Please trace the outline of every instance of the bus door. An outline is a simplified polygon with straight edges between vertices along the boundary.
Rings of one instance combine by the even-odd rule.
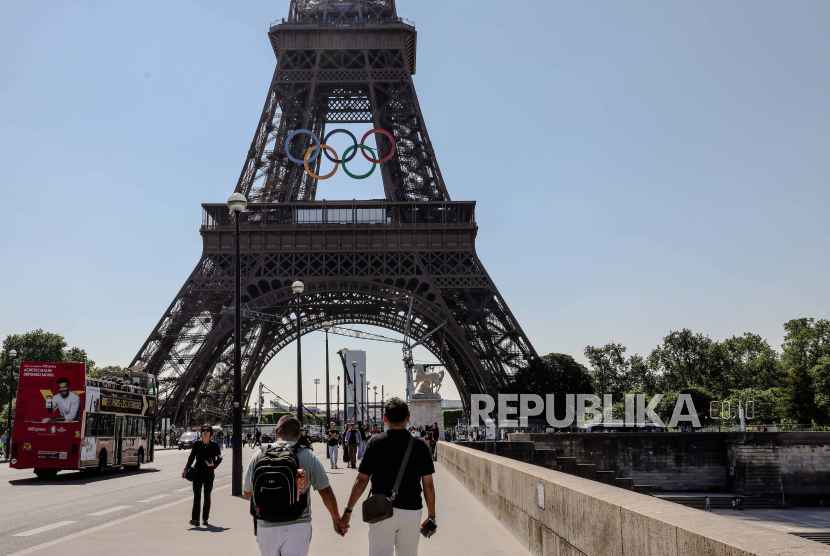
[[[124,417],[115,417],[114,448],[114,461],[113,465],[122,465],[123,426],[124,422]]]
[[[155,420],[147,420],[147,427],[145,430],[145,435],[141,442],[146,442],[146,453],[149,456],[145,457],[145,461],[152,462],[154,459],[154,442]]]

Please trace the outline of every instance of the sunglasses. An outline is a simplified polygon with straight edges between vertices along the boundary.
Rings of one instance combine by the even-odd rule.
[[[202,434],[203,433],[208,432],[208,433],[212,432],[211,429],[201,429]]]

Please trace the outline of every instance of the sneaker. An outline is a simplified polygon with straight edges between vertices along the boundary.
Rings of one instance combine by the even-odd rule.
[[[189,524],[195,527],[199,527],[199,522],[196,520],[190,520]]]

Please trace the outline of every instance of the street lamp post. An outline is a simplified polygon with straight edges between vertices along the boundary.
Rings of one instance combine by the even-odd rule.
[[[337,381],[337,411],[339,414],[340,398],[340,377],[338,374]],[[337,427],[337,418],[335,415],[335,424]],[[345,411],[344,413],[344,419],[345,419]],[[345,424],[345,420],[344,420],[344,424]]]
[[[295,281],[292,285],[292,289],[297,297],[297,323],[296,327],[297,335],[297,414],[301,427],[304,422],[303,414],[302,391],[301,349],[301,316],[300,297],[304,289],[304,284],[300,281]]]
[[[369,418],[369,382],[367,379],[366,384],[366,396],[363,400],[363,412],[366,416],[366,419],[368,422]]]
[[[328,333],[333,324],[329,321],[323,321],[322,326],[325,332],[325,342],[326,364],[326,423],[330,422],[331,417],[330,406],[330,390],[329,367],[328,340]]]
[[[357,373],[356,368],[358,364],[357,361],[352,361],[353,371],[353,391],[354,419],[355,425],[357,422],[358,409],[357,400]]]
[[[361,386],[361,398],[363,398],[362,403],[361,421],[366,418],[365,407],[365,402],[366,402],[363,388],[364,388],[362,384]],[[363,371],[362,370],[359,374],[361,381],[362,381],[364,376],[365,376]]]
[[[377,423],[377,385],[373,386],[374,394],[374,399],[373,418],[375,424]]]
[[[318,386],[320,383],[320,379],[314,379],[315,389],[315,410],[318,414],[319,412],[318,399]],[[316,421],[319,421],[319,418],[317,418]],[[317,415],[314,416],[317,417]]]
[[[234,295],[235,314],[234,319],[234,377],[233,386],[234,390],[233,421],[232,427],[234,440],[232,452],[232,496],[242,496],[242,444],[239,440],[242,436],[242,389],[241,366],[241,266],[240,243],[240,216],[247,206],[247,199],[240,193],[236,192],[229,197],[228,206],[234,217],[235,224],[234,243],[234,264],[235,268]]]
[[[10,446],[11,440],[11,419],[13,411],[12,403],[13,393],[14,364],[17,356],[17,351],[13,349],[8,352],[8,355],[12,358],[9,376],[9,382],[8,386],[9,390],[9,398],[7,418],[7,427],[6,431],[9,436],[7,440]]]
[[[344,373],[343,396],[343,420],[344,432],[345,430],[347,421],[348,401],[347,388],[349,381],[347,374],[347,369],[344,363]],[[346,348],[342,348],[339,353],[344,357],[340,360],[345,363],[345,358],[349,350]]]

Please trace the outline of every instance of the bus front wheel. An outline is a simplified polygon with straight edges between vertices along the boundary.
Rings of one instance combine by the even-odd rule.
[[[52,479],[56,477],[58,470],[56,469],[35,469],[34,472],[36,476],[40,479]]]
[[[137,471],[140,470],[141,466],[144,462],[144,453],[143,449],[139,449],[135,465],[133,466],[133,470]]]

